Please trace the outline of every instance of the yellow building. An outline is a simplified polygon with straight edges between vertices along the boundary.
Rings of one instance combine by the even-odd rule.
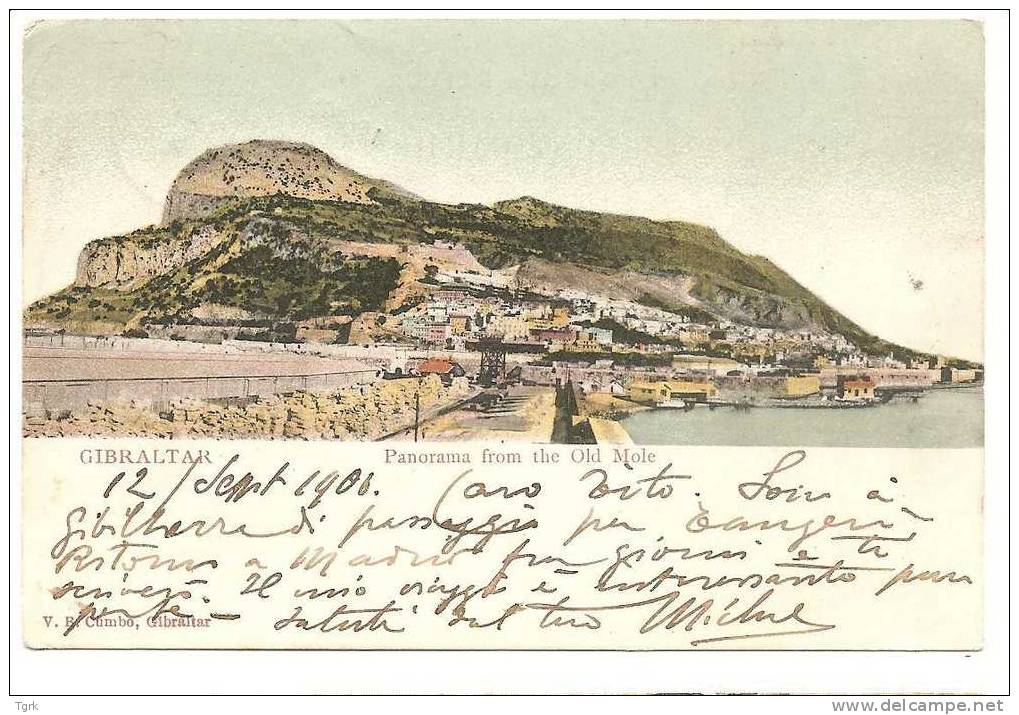
[[[875,399],[875,385],[873,381],[867,377],[861,378],[849,378],[839,381],[837,393],[840,399],[851,401],[862,401]]]
[[[628,398],[636,402],[651,403],[658,403],[671,400],[680,400],[696,402],[704,402],[718,397],[718,388],[712,383],[708,381],[673,381],[641,382],[632,382],[627,389]]]
[[[469,316],[461,315],[454,315],[449,318],[450,334],[454,336],[462,336],[467,334],[470,330],[471,320]]]
[[[820,391],[820,375],[805,375],[803,376],[790,376],[785,378],[782,385],[782,396],[789,397],[801,397],[815,394]]]
[[[629,399],[636,402],[647,403],[657,402],[667,397],[667,392],[663,382],[632,382],[627,387],[627,395]]]
[[[579,352],[601,352],[605,350],[605,346],[598,342],[590,332],[586,331],[580,331],[575,340],[569,347],[572,350]]]
[[[570,324],[570,311],[568,307],[554,307],[552,311],[552,316],[551,321],[552,327],[564,327]]]

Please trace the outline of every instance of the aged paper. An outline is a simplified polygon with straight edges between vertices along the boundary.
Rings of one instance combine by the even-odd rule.
[[[984,35],[975,22],[85,21],[34,23],[24,36],[24,156],[21,372],[22,628],[29,649],[582,650],[979,650],[984,643]]]
[[[420,445],[388,449],[372,445],[200,442],[33,440],[25,441],[25,517],[26,641],[32,647],[288,648],[307,649],[977,649],[982,641],[980,450],[817,450],[460,445],[451,451]]]

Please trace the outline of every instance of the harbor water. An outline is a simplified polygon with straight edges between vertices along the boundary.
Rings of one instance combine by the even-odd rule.
[[[981,386],[930,390],[916,402],[902,400],[866,408],[840,409],[755,408],[740,410],[729,407],[709,408],[701,405],[690,411],[679,409],[655,409],[629,414],[621,423],[636,444],[838,447],[966,448],[983,446],[984,435],[983,391]]]

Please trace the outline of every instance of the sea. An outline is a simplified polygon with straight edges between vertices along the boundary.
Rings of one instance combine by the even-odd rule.
[[[632,413],[621,420],[622,425],[636,444],[755,446],[951,448],[982,447],[984,442],[983,386],[929,389],[919,401],[897,400],[867,408],[841,409],[814,409],[757,407],[745,410],[724,407],[710,408],[701,405],[691,410],[660,408]]]

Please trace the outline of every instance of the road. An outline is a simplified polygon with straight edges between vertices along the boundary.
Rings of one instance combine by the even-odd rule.
[[[551,438],[555,411],[555,388],[531,386],[513,386],[507,398],[488,407],[472,409],[471,400],[464,401],[461,405],[444,411],[422,423],[419,438],[437,441],[483,440],[548,442]],[[413,429],[391,436],[395,439],[413,439]]]

